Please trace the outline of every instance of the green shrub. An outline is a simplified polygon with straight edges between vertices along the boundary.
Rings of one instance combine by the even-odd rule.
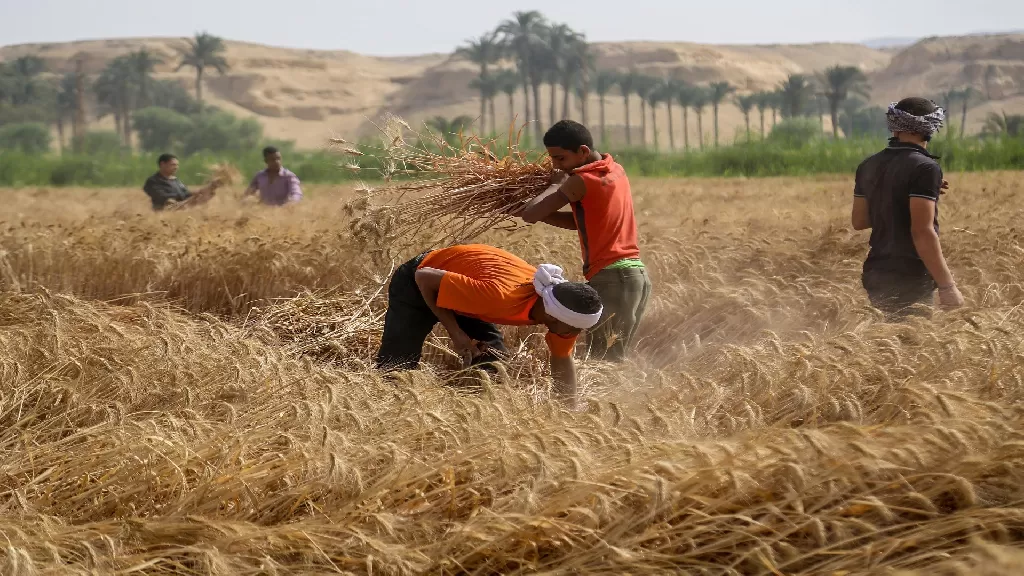
[[[183,154],[190,155],[202,152],[255,152],[258,156],[262,137],[262,126],[255,118],[240,119],[228,113],[205,111],[193,117],[193,127],[184,135]]]
[[[817,119],[803,118],[793,118],[784,120],[773,127],[766,140],[769,144],[779,147],[791,149],[796,148],[801,148],[808,145],[816,140],[820,140],[822,135],[820,123]]]
[[[134,114],[133,126],[138,134],[140,146],[144,150],[152,152],[161,152],[181,148],[183,143],[194,130],[193,120],[187,116],[167,108],[151,107],[139,110]]]
[[[11,123],[0,128],[0,149],[7,150],[17,150],[29,154],[41,154],[49,151],[52,138],[48,127],[44,124],[36,122]]]
[[[79,137],[72,145],[73,149],[78,150],[80,153],[90,155],[111,155],[122,154],[127,151],[119,135],[112,131],[89,131]]]

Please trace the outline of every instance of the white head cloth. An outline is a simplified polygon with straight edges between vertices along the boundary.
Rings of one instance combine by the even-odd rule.
[[[566,282],[562,268],[551,264],[542,264],[537,268],[533,282],[536,293],[540,296],[544,304],[546,313],[570,326],[580,329],[590,329],[598,323],[602,313],[603,307],[593,314],[583,314],[570,309],[557,300],[554,294],[554,286]]]

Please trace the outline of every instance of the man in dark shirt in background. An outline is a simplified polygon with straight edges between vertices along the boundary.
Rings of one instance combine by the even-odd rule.
[[[169,201],[181,202],[187,199],[192,195],[184,184],[176,176],[179,166],[178,158],[171,154],[162,154],[158,159],[159,171],[146,180],[143,189],[152,201],[153,209],[157,211],[163,210]]]
[[[862,282],[873,306],[883,311],[889,319],[899,319],[907,315],[912,305],[931,302],[936,287],[942,307],[957,307],[963,305],[963,299],[948,268],[940,246],[937,203],[947,186],[936,158],[927,152],[928,142],[944,123],[944,110],[924,98],[907,98],[890,106],[887,115],[888,128],[894,134],[886,149],[866,159],[857,169],[852,216],[854,230],[871,229],[870,251],[863,267]]]

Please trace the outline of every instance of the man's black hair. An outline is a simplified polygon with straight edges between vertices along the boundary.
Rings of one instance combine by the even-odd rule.
[[[268,146],[263,149],[263,157],[265,160],[267,156],[270,155],[274,154],[279,152],[278,148],[277,148],[273,146]]]
[[[158,165],[161,165],[170,161],[177,159],[177,156],[169,153],[163,153],[158,158]]]
[[[936,111],[938,107],[933,101],[919,97],[910,97],[902,99],[896,104],[896,109],[906,112],[915,116],[925,116]]]
[[[581,146],[586,146],[592,150],[594,147],[593,138],[589,130],[583,125],[577,122],[570,120],[561,120],[552,126],[544,135],[543,140],[545,147],[556,147],[575,152],[579,151]]]
[[[588,284],[584,283],[570,282],[565,282],[554,286],[553,293],[556,299],[562,304],[573,311],[582,314],[595,314],[601,310],[602,304],[600,297],[595,289]]]

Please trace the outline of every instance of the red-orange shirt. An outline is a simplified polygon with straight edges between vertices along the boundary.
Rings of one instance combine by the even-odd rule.
[[[584,180],[586,189],[584,197],[571,205],[581,242],[584,274],[588,280],[605,267],[622,259],[639,258],[640,252],[638,247],[637,232],[633,203],[629,181],[623,168],[608,154],[603,154],[600,161],[590,163],[573,171]]]
[[[419,268],[426,267],[446,271],[440,282],[437,306],[460,314],[496,324],[515,325],[529,325],[536,324],[528,315],[538,298],[532,283],[536,268],[514,255],[498,248],[480,244],[454,246],[430,252],[420,264]],[[577,337],[564,338],[549,332],[545,338],[553,357],[570,357]]]

